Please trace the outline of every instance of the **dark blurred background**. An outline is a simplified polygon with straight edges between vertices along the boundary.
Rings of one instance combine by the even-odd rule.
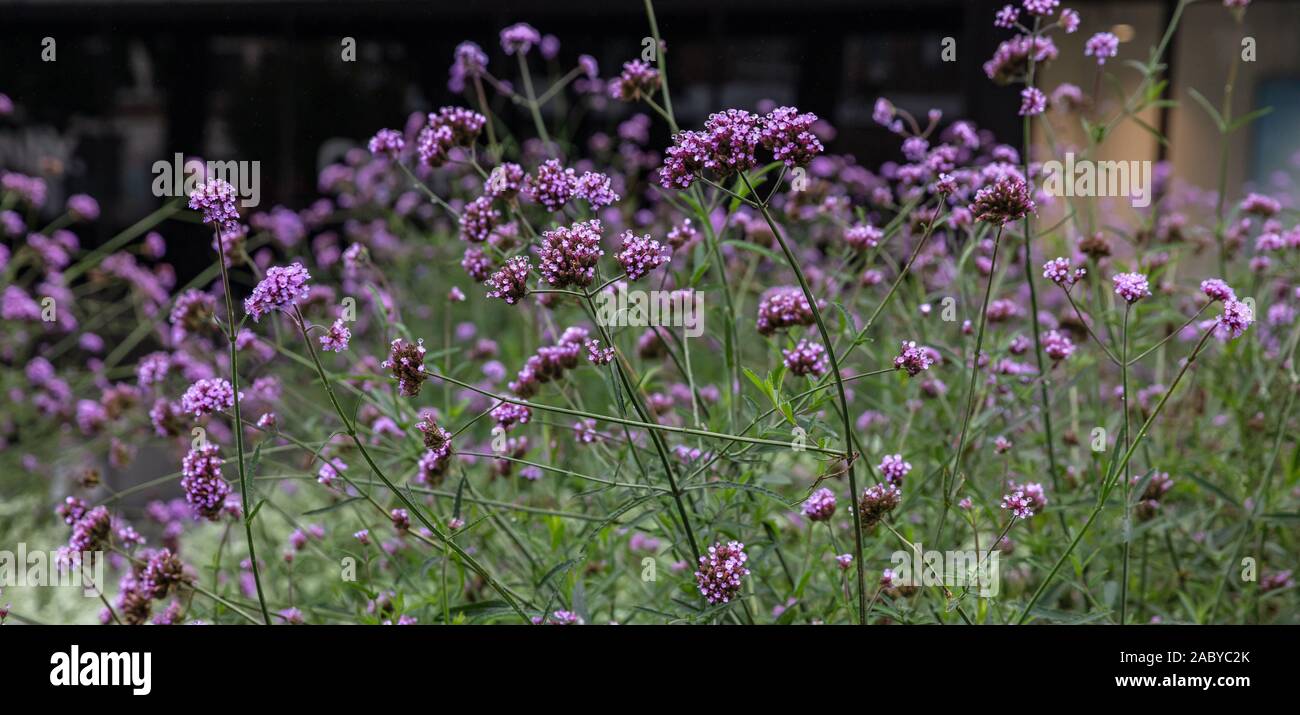
[[[568,71],[582,52],[597,57],[603,77],[613,76],[624,61],[639,57],[648,26],[641,0],[516,2],[371,0],[363,2],[45,1],[0,0],[0,92],[10,95],[19,112],[0,126],[0,167],[46,176],[55,208],[68,193],[87,192],[100,199],[106,220],[95,230],[107,235],[159,205],[150,190],[152,164],[177,152],[209,158],[261,160],[262,211],[279,202],[298,209],[315,197],[316,171],[382,126],[402,127],[409,113],[466,101],[447,90],[454,46],[472,39],[489,53],[493,73],[514,80],[514,63],[501,50],[497,32],[511,23],[525,21],[562,42],[553,71]],[[762,98],[795,105],[829,119],[838,132],[829,150],[854,154],[866,167],[897,158],[898,141],[870,120],[872,102],[881,95],[920,115],[933,106],[944,110],[946,120],[965,117],[1018,144],[1017,91],[990,84],[980,66],[1010,33],[991,26],[1001,2],[913,0],[656,0],[676,109],[683,126],[697,126],[709,112],[732,105],[753,109]],[[1278,110],[1234,139],[1229,184],[1274,180],[1300,146],[1300,1],[1256,0],[1239,29],[1218,0],[1192,5],[1172,48],[1171,96],[1186,101],[1186,87],[1195,87],[1217,104],[1242,34],[1257,38],[1258,60],[1240,69],[1237,114],[1266,101]],[[1080,11],[1084,25],[1076,35],[1056,35],[1062,56],[1047,70],[1046,90],[1065,80],[1090,88],[1095,68],[1081,46],[1094,31],[1114,31],[1123,41],[1119,59],[1144,60],[1168,21],[1175,0],[1064,3]],[[1200,108],[1187,101],[1183,111],[1143,117],[1172,136],[1166,148],[1140,130],[1111,139],[1128,158],[1169,158],[1188,179],[1210,187],[1216,181],[1218,136]],[[644,108],[610,102],[605,123]],[[343,37],[356,38],[357,61],[341,61]],[[57,62],[41,61],[44,37],[56,39]],[[956,40],[957,62],[940,61],[945,37]],[[1115,61],[1108,68],[1130,85],[1137,75]],[[524,135],[532,133],[525,114],[505,114]],[[533,50],[534,73],[548,69]]]

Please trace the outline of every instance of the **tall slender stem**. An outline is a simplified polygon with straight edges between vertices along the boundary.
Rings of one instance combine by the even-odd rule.
[[[759,203],[759,210],[779,244],[791,268],[810,307],[833,372],[842,419],[845,456],[845,463],[850,489],[850,504],[857,504],[858,492],[854,466],[857,456],[853,451],[853,428],[840,367],[829,332],[826,327],[816,298],[813,294],[799,262],[791,250],[782,232],[773,218],[766,203]],[[862,543],[862,526],[860,510],[854,507],[854,554],[858,585],[858,608],[860,625],[866,625],[867,605]],[[741,171],[740,175],[751,194],[758,195],[745,173]]]
[[[421,509],[396,487],[374,461],[356,431],[355,426],[338,401],[331,384],[308,333],[306,321],[299,308],[295,304],[293,316],[299,328],[319,378],[339,419],[343,422],[345,429],[371,471],[439,541],[456,553],[458,557],[496,591],[525,622],[532,622],[513,596],[490,572],[431,521],[427,517]]]
[[[1033,239],[1032,216],[1027,212],[1023,220],[1024,240],[1024,256],[1025,280],[1029,287],[1032,327],[1037,369],[1040,376],[1040,398],[1050,474],[1053,490],[1059,493],[1059,483],[1049,397],[1050,373],[1046,372],[1041,341],[1032,247]],[[1023,157],[1025,181],[1032,181],[1029,166],[1032,145],[1031,116],[1027,114],[1023,119]],[[1033,87],[1036,74],[1036,65],[1032,52],[1029,57],[1029,66],[1026,86]],[[1035,17],[1033,34],[1036,38],[1040,30],[1041,18]],[[1064,528],[1064,516],[1061,524]]]
[[[1120,473],[1123,484],[1123,510],[1122,525],[1123,529],[1121,585],[1120,592],[1120,625],[1125,625],[1127,612],[1127,598],[1129,574],[1131,525],[1130,521],[1130,497],[1131,485],[1126,470]],[[1128,366],[1129,322],[1132,304],[1126,302],[1121,335],[1121,376],[1123,420],[1123,434],[1125,450],[1130,446],[1130,424]]]
[[[1203,335],[1185,362],[1172,383],[1143,425],[1121,459],[1113,465],[1108,473],[1097,503],[1084,524],[1075,535],[1066,551],[1059,557],[1045,579],[1040,584],[1015,621],[1021,625],[1028,620],[1032,609],[1040,599],[1050,583],[1104,508],[1110,492],[1114,485],[1113,474],[1126,471],[1133,454],[1154,421],[1162,411],[1167,402],[1203,349],[1208,339],[1213,334],[1213,328],[1209,328]]]
[[[980,313],[975,346],[967,394],[967,402],[954,460],[954,464],[950,477],[954,483],[960,478],[960,468],[970,421],[974,410],[981,354],[987,320],[987,312],[997,267],[997,257],[1004,225],[999,225],[995,238],[988,279]],[[945,481],[944,486],[943,504],[936,542],[940,539],[952,497],[951,488]]]
[[[217,260],[220,267],[226,307],[226,335],[228,340],[233,402],[234,425],[233,429],[236,446],[238,473],[240,484],[242,511],[249,558],[260,609],[265,625],[272,625],[260,580],[260,571],[255,549],[249,498],[249,487],[246,473],[242,422],[238,363],[233,302],[225,256],[219,228],[215,228]]]

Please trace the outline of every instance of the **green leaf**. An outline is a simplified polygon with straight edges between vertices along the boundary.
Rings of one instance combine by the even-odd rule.
[[[1225,122],[1217,109],[1199,92],[1193,88],[1188,88],[1188,94],[1201,105],[1214,121],[1221,134],[1226,132]]]

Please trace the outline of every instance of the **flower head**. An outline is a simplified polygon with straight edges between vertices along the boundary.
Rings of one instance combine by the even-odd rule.
[[[885,455],[878,467],[879,470],[889,484],[897,486],[901,486],[906,475],[911,471],[912,467],[911,463],[903,461],[901,453],[900,454]]]
[[[1248,304],[1232,299],[1224,300],[1223,311],[1216,320],[1215,337],[1224,342],[1240,338],[1254,321],[1253,311]]]
[[[507,261],[506,265],[486,279],[485,284],[488,288],[487,297],[499,298],[512,305],[521,300],[527,294],[527,278],[531,268],[530,262],[526,256],[516,256]],[[467,253],[466,259],[470,258]]]
[[[307,282],[311,277],[301,263],[296,262],[286,267],[274,266],[268,269],[264,279],[258,283],[251,294],[245,301],[245,310],[256,322],[262,316],[275,310],[286,310],[308,299],[310,292]]]
[[[828,521],[836,511],[836,498],[831,489],[821,488],[816,491],[803,503],[802,510],[803,515],[813,521]]]
[[[1236,296],[1233,290],[1227,283],[1220,279],[1214,278],[1201,281],[1200,288],[1203,294],[1212,300],[1224,301],[1235,300]]]
[[[669,262],[671,256],[659,242],[650,238],[649,234],[642,236],[637,236],[630,230],[626,230],[621,237],[623,242],[622,248],[615,256],[627,275],[627,281],[635,281],[648,273]]]
[[[1024,179],[1015,173],[1008,173],[999,177],[992,183],[980,189],[969,209],[976,220],[997,224],[1003,224],[1020,219],[1036,209],[1036,205],[1031,196],[1029,188]]]
[[[1151,295],[1148,279],[1142,274],[1133,272],[1116,274],[1112,278],[1115,294],[1123,298],[1130,304],[1134,303],[1143,298]]]
[[[328,331],[322,334],[319,339],[322,349],[326,351],[341,352],[345,351],[348,347],[351,336],[350,330],[346,327],[346,323],[341,319],[336,319]]]
[[[726,544],[718,543],[709,547],[707,554],[700,556],[698,569],[694,574],[700,592],[709,604],[728,603],[740,593],[743,578],[751,572],[745,565],[748,559],[742,543],[731,541]]]
[[[859,499],[859,505],[860,517],[863,529],[869,529],[875,526],[901,502],[901,492],[896,485],[888,483],[879,483],[864,490]]]
[[[181,399],[181,409],[197,418],[210,413],[224,411],[233,408],[236,397],[231,383],[221,378],[205,378],[196,381],[186,390]]]
[[[1093,35],[1085,44],[1085,55],[1095,57],[1098,65],[1104,65],[1107,59],[1115,57],[1118,53],[1119,38],[1111,32],[1100,32]]]
[[[543,233],[541,246],[537,252],[541,262],[539,269],[544,280],[558,289],[573,285],[586,287],[594,280],[597,261],[605,253],[600,247],[603,228],[599,219],[583,222],[578,222],[568,227],[561,226]]]
[[[422,384],[429,376],[424,367],[424,358],[426,351],[423,345],[423,339],[419,339],[414,343],[396,337],[391,343],[389,356],[380,366],[389,369],[398,381],[399,394],[408,397],[414,397],[419,394]]]
[[[763,147],[772,152],[774,160],[784,162],[787,167],[806,166],[824,150],[823,146],[811,129],[818,120],[817,115],[810,113],[801,113],[795,107],[783,106],[771,111],[763,118],[759,132],[760,142]]]
[[[204,223],[212,224],[222,233],[237,230],[239,215],[236,203],[237,193],[233,185],[221,179],[211,179],[195,188],[189,198],[189,208],[201,211]]]
[[[913,341],[903,341],[900,352],[894,361],[894,368],[905,370],[909,376],[914,376],[930,368],[933,363],[933,359],[928,348],[920,347]]]
[[[218,449],[215,444],[208,443],[192,449],[182,460],[182,475],[181,485],[185,492],[186,501],[198,517],[215,520],[219,518],[224,508],[227,495],[232,491],[221,475],[221,467],[224,461],[218,455]]]
[[[794,349],[783,349],[784,364],[793,375],[820,377],[826,373],[829,368],[829,363],[824,346],[817,342],[800,340]]]

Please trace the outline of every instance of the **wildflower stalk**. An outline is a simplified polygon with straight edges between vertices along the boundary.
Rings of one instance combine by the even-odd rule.
[[[293,316],[302,335],[314,367],[335,411],[372,473],[406,506],[409,511],[445,545],[455,552],[460,559],[475,572],[506,601],[509,606],[527,623],[531,622],[528,616],[522,609],[508,589],[503,585],[482,565],[428,519],[423,510],[411,501],[407,495],[397,488],[375,462],[357,432],[355,426],[338,401],[331,384],[308,333],[306,321],[299,307],[295,304]]]
[[[538,135],[548,149],[554,149],[552,142],[540,112],[540,107],[535,94],[530,71],[523,52],[516,53],[526,96],[528,108],[532,117]]]
[[[967,402],[954,460],[953,468],[950,477],[955,484],[960,478],[960,467],[970,420],[973,414],[981,354],[987,320],[987,313],[997,266],[996,262],[1004,227],[1000,223],[995,239],[989,270],[989,275],[980,313],[970,378],[968,383]],[[937,541],[941,538],[946,516],[950,508],[952,493],[949,483],[945,480],[943,486],[944,493],[943,506],[939,523]]]
[[[1042,415],[1051,480],[1054,491],[1060,492],[1049,397],[1049,373],[1045,371],[1038,315],[1038,305],[1032,255],[1033,232],[1031,215],[1027,212],[1023,220],[1025,280],[1029,287],[1032,328],[1037,369],[1040,376],[1040,392]],[[1029,165],[1032,137],[1031,128],[1031,115],[1027,112],[1023,119],[1023,166],[1026,182],[1031,181]],[[1036,74],[1035,55],[1031,52],[1028,56],[1028,71],[1026,86],[1033,88]],[[1040,30],[1041,18],[1035,17],[1032,37],[1037,38]]]
[[[857,456],[853,451],[853,431],[847,399],[839,364],[829,332],[826,327],[816,298],[813,294],[799,262],[791,250],[787,241],[771,214],[767,202],[758,204],[760,212],[779,244],[791,268],[810,307],[828,358],[834,377],[842,420],[844,444],[844,456],[850,491],[850,504],[856,504],[858,493],[854,464]],[[859,624],[866,625],[867,604],[862,539],[862,523],[860,510],[854,507],[854,553],[858,585],[857,591]],[[746,174],[740,171],[740,176],[751,194],[758,195]]]
[[[1104,508],[1108,497],[1114,486],[1114,474],[1124,474],[1134,453],[1147,433],[1151,425],[1163,410],[1165,405],[1203,349],[1214,328],[1210,327],[1203,335],[1176,376],[1171,385],[1144,423],[1118,463],[1114,464],[1108,472],[1096,505],[1063,554],[1058,559],[1025,606],[1015,622],[1023,625],[1028,619],[1031,611],[1083,537]]]
[[[695,563],[700,561],[701,554],[684,501],[682,492],[679,488],[669,455],[660,433],[652,430],[650,436],[665,471],[674,501],[692,552]],[[615,367],[626,390],[635,410],[644,422],[653,424],[653,418],[643,402],[637,387],[638,381],[633,381],[630,376],[631,368],[626,362],[605,326],[598,320],[593,320],[606,344],[615,348],[616,354]],[[599,315],[596,306],[590,295],[586,293],[585,300],[586,306],[593,316]]]
[[[265,624],[272,625],[263,593],[252,528],[253,514],[250,510],[248,482],[246,472],[244,448],[244,433],[241,413],[236,325],[231,288],[219,228],[215,228],[217,262],[220,268],[226,307],[226,336],[228,340],[233,402],[234,432],[240,488],[242,511],[250,563],[261,613]]]
[[[1131,484],[1125,472],[1121,472],[1123,483],[1123,517],[1122,522],[1123,530],[1122,563],[1120,594],[1120,625],[1125,625],[1127,612],[1127,598],[1129,575],[1131,525],[1130,520],[1130,500]],[[1129,323],[1132,305],[1126,302],[1121,335],[1121,375],[1124,443],[1126,450],[1130,443],[1129,386],[1128,379],[1128,365]]]

